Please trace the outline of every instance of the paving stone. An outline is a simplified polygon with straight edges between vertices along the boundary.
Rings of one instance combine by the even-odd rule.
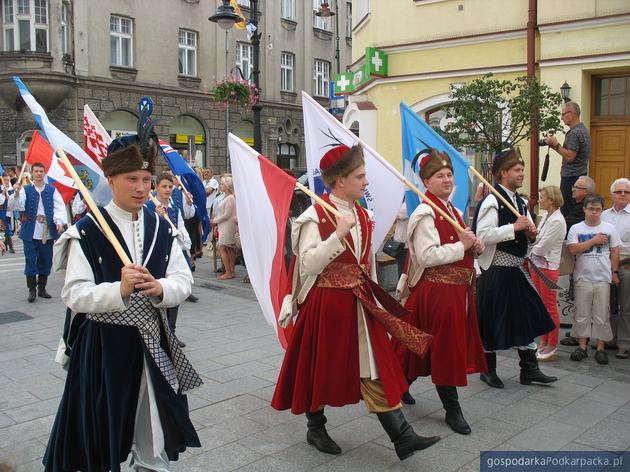
[[[595,388],[585,396],[589,399],[591,399],[619,407],[630,401],[630,389],[627,384],[621,382],[611,381],[606,381]]]
[[[630,423],[630,402],[629,402],[619,408],[613,413],[610,416],[610,418],[625,422]]]
[[[256,433],[239,440],[240,444],[261,454],[266,455],[275,455],[277,452],[299,443],[306,443],[306,423],[303,418],[294,419],[262,430],[263,426],[257,423],[261,429]]]
[[[509,439],[508,443],[524,450],[562,450],[564,446],[579,436],[585,429],[554,421],[548,420],[544,420],[539,423],[515,436]]]
[[[466,436],[455,433],[447,437],[442,440],[442,446],[461,451],[466,451],[472,454],[477,453],[482,450],[487,450],[512,438],[524,430],[522,427],[500,421],[490,418],[485,418],[472,425],[472,433]]]
[[[511,405],[506,406],[492,414],[492,418],[508,423],[525,427],[530,427],[549,417],[559,410],[559,406],[547,403],[537,400],[532,400],[527,398]]]
[[[207,427],[197,431],[200,441],[203,446],[203,450],[197,449],[190,451],[196,455],[230,443],[238,441],[249,436],[255,435],[259,431],[263,429],[263,425],[242,417],[236,417],[216,424],[211,427]]]
[[[399,461],[385,470],[390,471],[424,471],[429,472],[436,471],[438,472],[459,470],[469,462],[476,459],[478,463],[478,454],[471,453],[446,447],[440,441],[426,450],[419,451],[409,458],[404,461]]]
[[[575,442],[605,450],[620,451],[624,451],[630,448],[630,436],[628,433],[628,427],[627,423],[608,418],[606,418],[576,438]]]
[[[589,375],[578,373],[571,373],[562,379],[565,381],[575,384],[591,387],[596,387],[605,381],[604,379],[596,377]]]
[[[561,409],[549,417],[549,419],[555,421],[584,428],[590,428],[615,411],[616,407],[608,404],[596,401],[583,397],[576,400],[572,403]]]
[[[4,428],[4,427],[12,425],[16,423],[10,416],[2,412],[0,412],[0,428]]]
[[[185,472],[231,471],[260,459],[261,455],[236,443],[232,443],[201,454],[183,459],[171,465],[170,469],[174,472],[178,471]]]
[[[575,384],[570,384],[562,382],[554,382],[556,383],[533,387],[539,390],[528,398],[532,400],[536,400],[561,406],[565,406],[574,401],[578,398],[583,396],[592,391],[592,388]]]
[[[25,441],[31,439],[36,439],[42,436],[47,437],[51,430],[54,420],[54,416],[50,416],[16,424],[0,429],[0,448],[3,448],[17,441]]]
[[[60,397],[55,398],[43,401],[5,410],[3,413],[12,418],[16,423],[20,423],[34,419],[56,414],[59,406]]]
[[[0,391],[0,411],[2,411],[26,405],[40,401],[38,398],[26,391],[23,391],[18,394],[16,392],[8,391],[4,391],[4,388],[3,391]],[[0,385],[2,385],[2,381],[0,379]]]
[[[268,403],[252,395],[245,394],[237,396],[233,398],[202,407],[195,410],[191,413],[191,417],[205,426],[211,426],[248,413],[254,411],[261,409],[268,408]]]
[[[514,380],[502,378],[506,387],[502,389],[490,387],[477,393],[474,397],[493,403],[496,403],[504,405],[510,405],[530,396],[534,391],[535,393],[537,387],[533,386],[524,386]]]
[[[4,448],[0,449],[0,457],[2,461],[10,464],[19,465],[19,470],[22,471],[22,464],[28,463],[39,459],[40,467],[39,471],[43,468],[41,462],[46,446],[36,439],[30,439],[28,440],[16,442]]]
[[[205,375],[207,377],[221,383],[228,382],[249,375],[255,375],[260,378],[264,378],[256,374],[268,369],[268,366],[257,361],[252,361],[230,367],[213,370]],[[272,382],[274,382],[278,379],[273,379]]]
[[[388,450],[377,444],[368,442],[351,451],[345,452],[335,458],[331,461],[312,469],[317,472],[337,472],[341,471],[348,472],[359,472],[385,470],[399,462],[398,458],[393,451]],[[415,455],[408,459],[407,460],[413,459]]]

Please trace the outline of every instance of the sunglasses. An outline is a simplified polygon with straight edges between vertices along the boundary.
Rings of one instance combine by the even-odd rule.
[[[577,185],[573,185],[572,188],[575,189],[584,190],[588,190],[587,188],[578,186]]]
[[[613,194],[620,195],[630,195],[630,190],[619,190],[612,192]]]

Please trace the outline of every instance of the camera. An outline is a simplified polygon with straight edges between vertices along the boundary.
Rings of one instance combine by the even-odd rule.
[[[547,146],[547,138],[541,138],[543,139],[539,139],[538,144],[539,147]]]

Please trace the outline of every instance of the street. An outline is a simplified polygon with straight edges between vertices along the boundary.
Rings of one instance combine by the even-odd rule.
[[[361,404],[342,408],[327,408],[328,431],[344,451],[338,456],[322,454],[306,443],[306,418],[276,411],[269,406],[284,353],[272,329],[264,321],[250,286],[242,282],[243,268],[233,281],[217,281],[208,258],[198,261],[193,293],[200,298],[197,304],[185,302],[181,308],[177,334],[187,345],[184,351],[205,382],[188,396],[193,420],[203,447],[186,451],[172,467],[172,471],[239,471],[354,470],[479,471],[479,451],[554,450],[628,450],[630,446],[630,360],[619,360],[609,351],[610,365],[596,365],[591,349],[588,358],[580,363],[568,360],[572,348],[563,347],[560,361],[540,365],[544,373],[560,377],[552,386],[521,386],[518,381],[518,360],[514,351],[500,353],[497,372],[506,384],[503,390],[489,388],[475,375],[469,376],[469,387],[459,389],[463,411],[473,430],[470,436],[455,435],[444,422],[444,412],[430,380],[415,381],[411,390],[418,404],[404,407],[405,414],[418,434],[442,436],[440,443],[400,463],[378,420]],[[42,471],[41,460],[64,384],[64,371],[53,360],[62,330],[65,310],[59,296],[63,280],[59,274],[52,274],[48,288],[54,299],[27,303],[21,242],[16,239],[16,254],[0,258],[1,297],[0,330],[0,462],[8,462],[21,471]]]

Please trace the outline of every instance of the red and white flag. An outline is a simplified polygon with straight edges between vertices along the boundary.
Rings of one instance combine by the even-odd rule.
[[[84,126],[83,134],[84,140],[84,148],[88,155],[102,168],[101,161],[106,157],[108,147],[112,140],[111,136],[107,132],[106,130],[97,118],[89,106],[85,103],[84,108],[84,118],[83,116]]]
[[[68,203],[73,197],[77,190],[73,179],[67,171],[62,162],[58,159],[49,143],[42,137],[38,131],[34,131],[25,159],[28,164],[40,163],[44,165],[48,182],[58,190],[63,199],[64,203]]]
[[[229,144],[240,240],[250,280],[266,321],[275,329],[282,345],[286,347],[286,333],[278,323],[278,318],[283,299],[291,290],[291,283],[284,262],[284,244],[290,205],[294,192],[296,180],[234,135],[229,134]]]

